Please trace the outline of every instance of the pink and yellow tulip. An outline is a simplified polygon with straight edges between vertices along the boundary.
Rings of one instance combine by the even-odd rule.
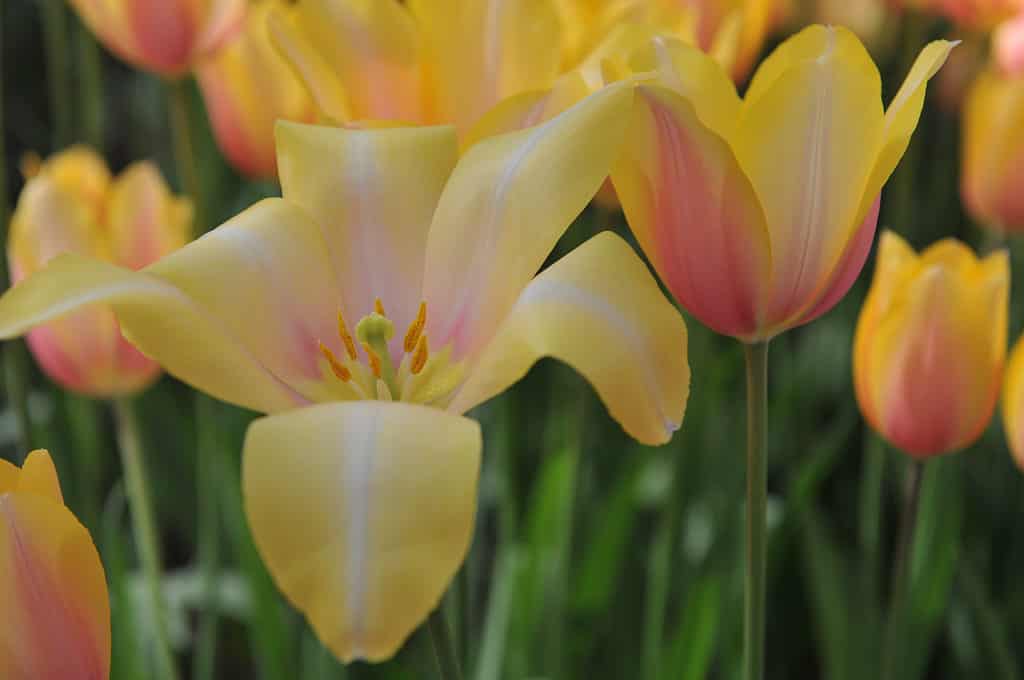
[[[1014,77],[1001,74],[997,69],[991,68],[978,76],[968,92],[964,105],[962,124],[962,157],[961,194],[968,210],[976,220],[999,232],[1019,232],[1024,230],[1024,75]]]
[[[953,45],[942,41],[926,46],[887,111],[882,111],[879,73],[858,39],[846,29],[812,26],[782,44],[758,69],[742,101],[725,72],[709,57],[688,46],[657,41],[634,56],[631,69],[641,74],[623,153],[611,175],[631,228],[664,282],[684,307],[713,330],[749,342],[765,340],[826,313],[844,296],[862,268],[874,236],[881,188],[905,151],[922,109],[926,82],[942,64]]]
[[[556,241],[597,191],[620,147],[634,94],[630,84],[606,88],[540,126],[483,141],[460,156],[454,127],[351,129],[278,123],[278,164],[284,199],[266,199],[185,248],[137,273],[81,256],[65,256],[0,299],[0,337],[15,336],[88,303],[111,304],[131,341],[179,378],[223,400],[272,414],[251,426],[244,449],[245,504],[256,543],[278,584],[340,659],[388,658],[435,606],[467,550],[472,531],[481,440],[478,424],[461,415],[515,383],[541,356],[557,357],[583,373],[627,432],[645,444],[665,443],[682,420],[689,383],[684,322],[635,253],[613,233],[601,234],[537,275]]]
[[[1020,0],[928,0],[927,5],[929,9],[945,16],[962,28],[972,31],[989,32],[1003,22],[1020,12],[1024,11],[1024,2]]]
[[[995,59],[1002,71],[1009,76],[1024,77],[1024,7],[1015,17],[1002,23],[993,33],[993,51],[995,55]]]
[[[975,442],[990,421],[998,398],[1006,352],[1009,281],[1008,255],[1001,251],[980,260],[964,245],[954,239],[943,239],[918,255],[895,232],[882,233],[873,283],[860,314],[854,339],[853,372],[856,394],[864,418],[882,437],[905,453],[920,459],[961,449]]]
[[[241,32],[212,58],[199,65],[196,74],[218,145],[231,164],[243,174],[257,178],[276,178],[276,167],[274,143],[274,124],[277,119],[311,123],[316,117],[316,109],[306,90],[293,71],[272,46],[267,26],[267,15],[274,9],[288,13],[293,9],[283,0],[265,0],[252,7]]]
[[[75,147],[55,155],[31,172],[11,220],[7,253],[14,284],[42,269],[51,259],[67,252],[81,253],[134,269],[141,268],[183,245],[187,239],[192,213],[190,202],[171,196],[156,167],[148,162],[135,163],[114,179],[100,156],[85,147]],[[45,374],[67,389],[95,396],[110,397],[134,392],[150,384],[159,375],[160,367],[122,339],[114,312],[100,305],[77,309],[74,314],[36,328],[28,335],[28,345]]]
[[[169,77],[180,76],[211,55],[240,28],[247,8],[247,0],[69,0],[83,21],[108,49],[131,65]]]
[[[87,530],[64,504],[55,468],[47,452],[40,449],[29,454],[22,469],[0,459],[0,613],[0,676],[7,680],[106,680],[109,674],[111,648],[110,609],[104,570],[98,554]]]

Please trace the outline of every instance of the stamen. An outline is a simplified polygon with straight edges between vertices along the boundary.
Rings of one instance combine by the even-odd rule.
[[[348,368],[341,364],[330,349],[320,341],[319,348],[321,352],[327,360],[335,376],[344,382],[348,382],[352,376]]]
[[[411,373],[415,375],[419,374],[423,369],[428,358],[429,352],[429,347],[427,337],[428,336],[424,335],[420,337],[412,362],[411,369]]]
[[[363,341],[362,346],[368,357],[369,364],[372,372],[376,378],[382,378],[381,363],[381,359],[369,344]]]
[[[356,360],[357,358],[356,347],[354,341],[347,328],[347,325],[341,312],[339,310],[338,315],[338,333],[345,347],[347,353],[351,360]]]
[[[386,314],[381,300],[379,297],[375,299],[374,306],[376,313],[382,316],[386,316]]]
[[[406,353],[412,352],[416,347],[425,325],[426,319],[426,306],[425,302],[421,302],[415,319],[410,326],[405,337],[403,346]]]

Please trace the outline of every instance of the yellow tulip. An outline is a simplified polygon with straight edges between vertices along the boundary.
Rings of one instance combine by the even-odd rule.
[[[118,56],[134,66],[170,77],[180,76],[211,55],[241,26],[247,8],[247,0],[69,0],[82,20],[104,45]]]
[[[303,80],[326,118],[333,122],[389,119],[421,124],[451,123],[465,131],[485,113],[505,98],[552,88],[560,76],[578,70],[586,73],[591,90],[596,89],[601,60],[663,33],[692,41],[695,26],[691,11],[672,0],[619,0],[601,4],[580,0],[410,0],[404,4],[396,0],[299,0],[292,15],[280,12],[271,18],[271,31],[276,43]],[[764,33],[746,29],[725,31],[715,46],[725,59],[753,59]],[[742,0],[756,8],[765,0]]]
[[[962,449],[977,439],[991,419],[999,391],[1006,351],[1009,280],[1008,254],[1000,251],[980,260],[956,239],[944,239],[917,255],[902,238],[887,230],[881,236],[874,280],[859,317],[854,341],[853,372],[857,398],[865,420],[891,444],[918,459]]]
[[[43,268],[53,257],[69,252],[85,254],[133,269],[141,268],[186,243],[192,211],[189,201],[171,196],[156,167],[147,161],[134,164],[113,179],[101,157],[86,147],[75,147],[57,154],[31,172],[10,223],[8,254],[12,278],[15,284]],[[109,397],[135,392],[150,384],[159,374],[159,366],[122,339],[114,313],[100,304],[79,309],[75,313],[34,329],[28,336],[28,345],[44,372],[65,388],[95,396]]]
[[[846,29],[811,26],[785,42],[759,67],[742,101],[722,67],[695,48],[659,40],[634,55],[632,69],[641,74],[624,150],[611,175],[630,227],[664,282],[683,306],[712,329],[747,342],[761,341],[820,316],[842,299],[862,268],[874,236],[881,188],[905,151],[923,106],[926,82],[943,63],[953,44],[941,40],[924,48],[888,110],[882,111],[880,74],[857,38]]]
[[[276,178],[274,139],[274,124],[277,119],[311,123],[316,117],[316,109],[305,88],[272,46],[267,26],[267,16],[273,8],[287,13],[293,9],[285,0],[266,0],[253,6],[247,17],[244,30],[214,56],[196,68],[196,75],[219,147],[232,165],[245,175],[258,178]]]
[[[65,506],[54,466],[47,451],[39,450],[30,453],[21,469],[0,459],[0,612],[0,676],[6,680],[66,680],[73,679],[106,680],[109,674],[111,649],[109,600],[103,566],[88,531]]]
[[[1024,75],[1014,77],[1003,75],[993,68],[979,75],[969,90],[964,105],[962,124],[962,158],[961,193],[966,207],[977,220],[998,231],[1024,232]]]
[[[1010,450],[1017,465],[1024,471],[1024,334],[1017,341],[1011,353],[1007,368],[1001,403],[1003,424]]]
[[[478,425],[460,415],[509,387],[543,355],[559,358],[586,376],[625,431],[648,445],[666,442],[682,420],[688,389],[685,325],[631,247],[612,233],[599,235],[536,276],[557,240],[598,189],[620,147],[634,91],[626,84],[604,89],[540,126],[482,141],[460,157],[454,127],[351,129],[278,123],[278,165],[284,198],[261,202],[185,248],[138,273],[69,255],[0,298],[0,337],[12,337],[89,302],[111,304],[131,341],[178,377],[215,397],[273,415],[253,424],[243,452],[246,507],[256,543],[278,584],[340,659],[388,658],[434,607],[466,553],[472,531],[481,440]]]

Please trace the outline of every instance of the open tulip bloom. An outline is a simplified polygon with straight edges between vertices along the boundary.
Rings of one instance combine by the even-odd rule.
[[[468,548],[473,522],[481,440],[477,423],[460,415],[515,383],[542,355],[561,359],[583,373],[627,432],[645,444],[665,443],[682,420],[689,384],[684,322],[633,250],[611,233],[599,235],[536,276],[560,235],[594,195],[618,153],[634,95],[631,85],[608,87],[539,127],[485,140],[460,157],[454,127],[359,130],[278,123],[278,163],[284,199],[267,199],[165,259],[136,273],[77,255],[62,257],[0,299],[0,336],[10,337],[90,303],[112,306],[127,337],[172,374],[219,398],[273,415],[254,422],[246,437],[243,478],[246,509],[258,548],[281,589],[308,618],[326,644],[343,660],[388,658],[436,605]]]
[[[110,609],[106,580],[102,564],[88,531],[65,505],[54,465],[46,451],[40,450],[29,454],[20,469],[0,458],[0,667],[0,676],[6,680],[106,680],[109,674],[111,653]]]

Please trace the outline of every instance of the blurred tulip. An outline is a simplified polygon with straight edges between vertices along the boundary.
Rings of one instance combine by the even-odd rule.
[[[472,533],[481,438],[477,424],[460,415],[517,382],[541,356],[555,356],[583,373],[627,432],[645,444],[666,443],[683,418],[689,383],[684,323],[635,252],[615,234],[601,234],[536,275],[558,239],[594,195],[619,151],[633,98],[631,83],[606,88],[538,127],[482,141],[460,157],[454,127],[353,129],[278,123],[278,162],[284,198],[265,200],[185,248],[138,273],[69,255],[0,298],[0,336],[11,337],[87,303],[110,303],[134,343],[173,374],[221,399],[275,415],[256,422],[247,435],[244,458],[245,505],[257,545],[283,592],[305,613],[326,644],[343,660],[388,658],[435,606],[463,559]]]
[[[55,468],[47,452],[39,449],[28,455],[21,469],[0,459],[0,626],[0,676],[6,680],[106,680],[109,674],[111,649],[109,600],[103,566],[88,532],[64,504]]]
[[[56,155],[31,172],[11,220],[7,252],[14,284],[43,268],[48,261],[62,253],[76,252],[134,269],[141,268],[186,243],[192,212],[189,201],[172,197],[155,166],[147,162],[135,163],[113,179],[101,157],[88,148],[74,147]],[[159,367],[124,340],[112,311],[102,306],[89,306],[57,321],[37,327],[28,336],[28,345],[44,372],[65,388],[95,396],[110,397],[134,392],[150,384],[159,375]]]
[[[247,0],[69,0],[83,21],[111,51],[132,65],[164,76],[175,77],[184,74],[205,58],[211,55],[240,28],[247,8]]]
[[[276,167],[274,143],[274,123],[278,119],[312,123],[316,116],[316,109],[306,90],[293,71],[271,45],[267,24],[267,16],[274,7],[288,13],[293,8],[284,0],[265,0],[254,5],[248,15],[244,29],[212,58],[199,66],[196,73],[217,142],[227,159],[243,174],[258,178],[276,178]]]
[[[919,459],[965,448],[978,438],[992,417],[999,391],[1006,351],[1009,280],[1008,255],[1001,250],[979,261],[967,247],[955,239],[944,239],[917,255],[902,238],[886,230],[880,240],[874,280],[859,317],[854,341],[853,372],[857,399],[865,419],[884,438],[899,449]]]
[[[1022,335],[1015,344],[1010,356],[1003,388],[1001,405],[1004,428],[1010,450],[1017,465],[1024,471],[1024,335]]]
[[[993,35],[994,51],[997,63],[1006,75],[1024,77],[1024,8],[1017,16],[1005,22],[998,27]]]
[[[986,32],[990,31],[1002,22],[1014,16],[1024,10],[1024,0],[926,0],[926,8],[944,15],[959,26],[968,30]]]
[[[826,313],[844,296],[863,266],[874,236],[881,188],[904,153],[923,106],[926,83],[942,64],[953,45],[942,40],[925,47],[886,113],[882,111],[880,75],[858,39],[846,29],[813,26],[782,44],[758,69],[742,102],[724,71],[704,54],[688,46],[659,41],[634,56],[632,70],[658,76],[639,85],[624,151],[611,175],[630,226],[662,279],[684,307],[712,329],[748,342],[765,340]]]
[[[966,208],[977,221],[1001,233],[1024,231],[1024,76],[1012,77],[1002,75],[993,67],[979,75],[968,92],[963,111],[961,192]]]

